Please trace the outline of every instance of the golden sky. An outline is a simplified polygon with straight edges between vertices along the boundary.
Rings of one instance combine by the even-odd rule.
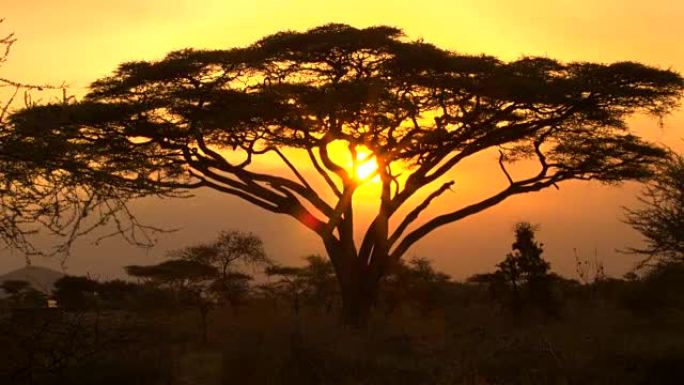
[[[382,24],[402,27],[410,39],[421,38],[436,45],[466,53],[484,53],[511,60],[524,55],[540,55],[562,60],[607,62],[631,60],[684,72],[684,0],[468,1],[377,1],[371,0],[319,1],[165,0],[36,0],[30,1],[0,0],[0,17],[7,19],[0,26],[0,33],[14,31],[18,40],[6,65],[0,69],[1,77],[32,83],[68,84],[72,93],[80,96],[91,81],[106,75],[123,61],[161,58],[168,51],[187,47],[204,48],[224,48],[246,45],[270,33],[286,29],[302,30],[333,21],[361,27]],[[556,270],[568,276],[574,276],[573,247],[583,255],[599,255],[610,274],[621,275],[635,259],[615,253],[615,249],[637,244],[640,237],[620,221],[622,205],[633,205],[638,186],[631,184],[615,187],[573,182],[561,185],[561,189],[513,198],[499,206],[429,235],[407,254],[433,258],[438,266],[458,278],[489,270],[510,250],[512,227],[517,220],[527,220],[542,225],[538,238],[546,244],[545,256]],[[240,227],[262,236],[270,253],[283,262],[297,261],[299,256],[323,250],[316,238],[292,220],[261,211],[238,200],[211,192],[205,192],[188,201],[144,201],[136,205],[141,216],[149,221],[183,228],[172,236],[162,237],[159,246],[146,253],[111,240],[96,248],[82,241],[67,264],[70,272],[77,274],[88,272],[105,277],[121,275],[121,265],[157,261],[165,251],[197,241],[207,241],[221,229]],[[654,120],[639,118],[632,120],[636,128],[650,139],[683,149],[684,113],[680,111],[666,119],[662,130]],[[459,200],[474,196],[499,177],[474,164],[462,172],[456,191]],[[23,262],[19,254],[0,259],[0,273]],[[55,261],[35,261],[39,264],[55,265]]]

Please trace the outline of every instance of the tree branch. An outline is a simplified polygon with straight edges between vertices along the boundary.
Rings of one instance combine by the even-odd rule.
[[[439,188],[430,194],[422,203],[417,206],[408,214],[397,228],[392,234],[389,239],[389,243],[390,247],[399,239],[409,225],[416,220],[421,213],[430,205],[433,200],[443,194],[445,191],[450,190],[454,183],[454,181],[450,181],[445,183]]]
[[[481,201],[463,208],[434,218],[408,234],[391,253],[392,260],[397,260],[414,244],[432,231],[440,227],[480,212],[501,202],[510,196],[539,190],[553,185],[559,180],[554,177],[540,178],[529,179],[523,182],[516,182],[500,192],[492,196]]]

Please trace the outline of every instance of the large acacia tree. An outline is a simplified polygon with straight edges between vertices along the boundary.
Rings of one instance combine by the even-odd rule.
[[[357,322],[366,318],[381,277],[409,248],[433,230],[485,210],[514,195],[536,191],[573,179],[615,182],[648,176],[653,161],[664,156],[664,150],[633,135],[624,120],[635,111],[663,116],[675,107],[684,89],[682,78],[676,73],[629,62],[611,64],[577,63],[564,64],[548,58],[527,57],[507,63],[490,56],[470,56],[438,48],[422,41],[408,41],[399,29],[384,26],[359,29],[334,23],[304,32],[283,32],[268,36],[245,48],[221,50],[184,50],[171,53],[162,60],[123,63],[112,75],[94,82],[88,95],[80,102],[31,107],[12,116],[13,134],[34,151],[60,155],[64,163],[81,171],[81,183],[107,184],[118,189],[154,193],[161,189],[210,188],[242,199],[271,212],[292,216],[320,237],[334,267],[343,295],[344,313],[348,322]],[[446,176],[467,158],[491,150],[507,185],[490,196],[462,207],[448,207],[441,215],[417,220],[433,201],[454,185]],[[370,178],[379,178],[378,210],[364,234],[355,238],[352,199],[359,186]],[[374,174],[362,178],[334,154],[342,143],[355,163],[367,160],[358,158],[360,149],[370,151],[378,166]],[[535,160],[539,166],[532,174],[516,179],[506,164],[519,159]],[[281,172],[264,172],[253,165],[263,157],[281,162]]]

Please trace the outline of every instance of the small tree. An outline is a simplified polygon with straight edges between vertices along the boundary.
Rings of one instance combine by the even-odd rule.
[[[97,289],[98,295],[102,305],[107,308],[133,310],[134,306],[143,307],[144,297],[147,293],[143,293],[144,289],[142,286],[135,283],[118,279],[100,282]]]
[[[212,289],[212,285],[218,273],[217,268],[197,261],[176,259],[159,263],[155,265],[143,266],[133,265],[125,267],[126,272],[131,276],[143,279],[149,284],[171,290],[179,302],[187,302],[199,311],[201,332],[203,343],[208,341],[208,314],[217,302]]]
[[[237,312],[239,307],[242,306],[246,298],[250,291],[250,282],[254,278],[248,274],[232,271],[221,275],[218,279],[215,279],[212,285],[212,291],[217,294],[230,305],[234,312]]]
[[[318,309],[324,309],[326,313],[330,312],[339,296],[339,292],[335,276],[334,269],[330,261],[319,255],[310,255],[305,257],[306,263],[303,269],[303,275],[307,288],[307,299],[312,305]]]
[[[304,277],[305,274],[303,268],[273,265],[265,269],[266,276],[276,279],[270,286],[274,288],[279,294],[290,302],[292,309],[296,315],[299,315],[302,305],[302,300],[306,292],[307,286]]]
[[[304,257],[306,265],[302,267],[296,267],[276,265],[269,266],[264,270],[267,276],[276,280],[260,288],[263,295],[270,296],[276,294],[287,299],[291,304],[293,310],[297,315],[305,303],[310,305],[319,310],[331,311],[339,294],[333,268],[330,262],[319,255],[311,255]]]
[[[5,280],[0,284],[0,288],[7,294],[11,296],[17,295],[31,287],[30,283],[24,280]]]
[[[24,280],[5,280],[0,284],[0,288],[7,294],[14,307],[27,307],[32,308],[41,307],[45,307],[47,296],[41,292],[32,287],[30,283]]]
[[[256,266],[268,264],[269,260],[264,249],[263,242],[259,237],[252,233],[243,232],[238,230],[221,231],[218,237],[214,242],[207,244],[202,244],[182,249],[173,253],[177,256],[185,259],[196,260],[217,268],[221,276],[225,277],[240,266]]]
[[[551,265],[542,257],[543,249],[543,244],[538,243],[535,239],[536,227],[527,222],[520,222],[515,225],[515,241],[512,245],[512,252],[508,254],[504,260],[498,264],[496,273],[506,284],[510,292],[510,304],[517,313],[525,302],[542,306],[544,310],[551,310],[552,293],[551,293],[549,269]]]
[[[212,266],[216,269],[217,273],[212,284],[212,290],[220,295],[235,311],[242,302],[249,289],[248,284],[252,277],[240,271],[245,267],[254,267],[266,265],[270,263],[264,249],[262,240],[256,235],[235,230],[221,232],[216,240],[210,243],[191,246],[172,252],[172,256],[190,261],[195,261],[205,265]]]
[[[448,275],[435,270],[430,261],[424,258],[411,258],[407,263],[401,262],[394,266],[383,281],[384,293],[379,297],[379,301],[388,314],[393,312],[403,303],[411,304],[425,314],[435,310],[444,305],[450,280]]]
[[[96,297],[99,284],[98,282],[87,277],[81,276],[71,276],[67,275],[56,281],[54,285],[55,289],[53,293],[58,302],[59,306],[69,310],[86,310],[91,308],[96,305]]]

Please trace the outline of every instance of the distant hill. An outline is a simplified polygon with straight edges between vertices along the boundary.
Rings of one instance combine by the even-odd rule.
[[[15,270],[0,276],[0,283],[9,280],[23,280],[29,282],[33,288],[46,294],[51,292],[54,288],[54,284],[58,279],[62,278],[65,274],[58,271],[43,267],[35,266],[28,266]],[[0,288],[0,297],[4,297],[5,293]]]

